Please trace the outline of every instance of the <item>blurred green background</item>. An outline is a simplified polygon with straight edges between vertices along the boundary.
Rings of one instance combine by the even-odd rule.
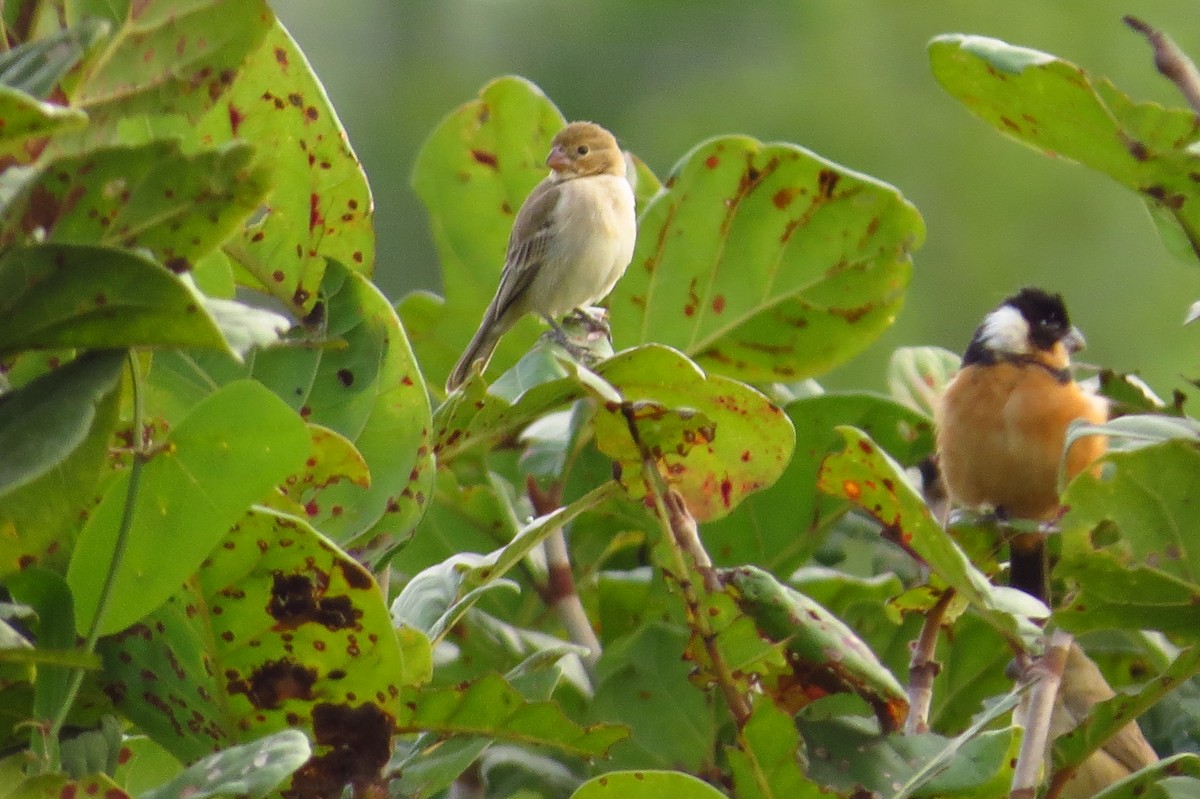
[[[846,0],[771,2],[636,0],[273,0],[274,7],[320,75],[372,183],[379,242],[376,281],[392,299],[414,288],[440,289],[437,263],[423,208],[408,185],[420,143],[446,113],[469,99],[492,77],[514,72],[539,84],[569,119],[592,119],[608,127],[662,177],[689,148],[707,137],[733,132],[796,143],[895,185],[922,211],[928,227],[927,244],[917,253],[909,298],[894,327],[867,352],[822,381],[832,387],[883,389],[886,358],[897,345],[936,344],[961,352],[983,313],[1022,284],[1035,284],[1065,293],[1074,322],[1088,335],[1086,361],[1142,374],[1160,394],[1199,374],[1200,326],[1180,326],[1191,302],[1200,298],[1200,270],[1168,255],[1138,198],[1105,177],[1061,160],[1051,160],[998,135],[942,92],[927,68],[926,43],[939,32],[977,33],[1044,50],[1106,77],[1134,98],[1183,106],[1173,87],[1154,71],[1146,42],[1120,21],[1129,12],[1168,32],[1187,51],[1200,58],[1196,0],[1008,0]]]

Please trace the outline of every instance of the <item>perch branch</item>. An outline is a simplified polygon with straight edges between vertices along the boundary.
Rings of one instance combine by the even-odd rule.
[[[601,644],[586,614],[577,590],[564,533],[562,527],[555,527],[543,544],[548,570],[548,583],[543,595],[567,631],[571,641],[587,648],[589,653],[582,659],[590,675],[594,676],[594,667],[601,653]],[[557,483],[547,490],[541,489],[532,476],[527,476],[526,483],[527,493],[536,514],[540,516],[548,514],[561,507],[561,486]]]
[[[933,682],[942,667],[935,659],[935,651],[940,628],[948,608],[955,595],[954,589],[947,588],[926,616],[920,635],[915,644],[910,662],[908,695],[909,701],[909,712],[905,722],[904,733],[910,735],[929,731],[928,717],[933,695]]]
[[[1012,780],[1011,799],[1034,799],[1040,781],[1051,719],[1066,661],[1073,639],[1069,633],[1058,630],[1052,634],[1045,653],[1028,668],[1025,677],[1033,682],[1023,720],[1025,731]]]

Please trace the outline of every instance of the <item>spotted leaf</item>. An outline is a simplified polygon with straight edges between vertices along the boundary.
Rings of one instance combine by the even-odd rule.
[[[1077,631],[1127,626],[1159,630],[1180,636],[1195,637],[1200,619],[1200,551],[1189,532],[1195,524],[1194,485],[1200,470],[1200,452],[1193,441],[1178,439],[1132,451],[1108,454],[1101,475],[1083,473],[1069,485],[1063,501],[1070,509],[1062,521],[1062,554],[1054,574],[1066,578],[1075,588],[1070,601],[1054,615],[1065,628]]]
[[[1200,137],[1200,121],[1192,110],[1134,101],[1109,82],[1052,55],[980,36],[948,35],[936,37],[928,47],[932,71],[945,90],[977,116],[1000,132],[1049,156],[1070,159],[1101,172],[1137,193],[1146,203],[1170,246],[1183,237],[1182,251],[1193,264],[1200,255],[1200,190],[1193,146]]]
[[[127,4],[90,4],[94,13],[107,12],[113,27],[112,35],[84,61],[67,91],[74,104],[86,111],[91,119],[87,134],[92,143],[111,136],[120,118],[141,114],[178,114],[195,119],[214,104],[228,86],[244,58],[264,39],[274,18],[264,0],[145,0]]]
[[[422,662],[409,668],[394,634],[381,591],[369,573],[301,519],[257,509],[242,517],[203,563],[193,579],[143,622],[101,643],[106,666],[100,685],[119,708],[169,751],[187,762],[235,743],[252,741],[288,728],[304,729],[313,742],[314,756],[298,771],[293,784],[299,797],[338,795],[348,777],[374,778],[386,762],[401,689],[426,677]]]
[[[238,67],[236,78],[206,116],[197,125],[196,134],[201,142],[253,141],[262,163],[271,170],[274,189],[262,208],[262,217],[243,229],[225,249],[263,288],[288,306],[299,317],[313,308],[328,258],[366,276],[373,271],[374,248],[373,203],[367,180],[333,107],[308,62],[282,25],[264,8],[263,15],[269,27],[263,40]]]
[[[433,480],[429,399],[403,328],[385,297],[365,277],[332,261],[324,276],[319,319],[307,333],[311,340],[260,352],[243,365],[226,357],[210,353],[161,354],[151,375],[158,407],[168,421],[177,420],[217,386],[245,377],[253,377],[288,403],[302,419],[327,428],[355,447],[369,471],[369,486],[363,485],[361,467],[347,461],[344,475],[353,479],[332,482],[321,463],[292,475],[295,481],[312,480],[313,490],[300,494],[307,519],[331,538],[382,553],[402,544],[425,511]]]
[[[609,300],[615,348],[653,341],[669,345],[694,358],[705,370],[751,382],[792,381],[820,374],[859,352],[893,321],[909,279],[912,253],[925,236],[921,216],[893,187],[847,169],[792,144],[764,144],[748,137],[732,136],[705,141],[683,157],[665,182],[665,188],[641,214],[633,262]]]
[[[91,246],[46,244],[9,249],[0,256],[0,353],[12,353],[23,349],[193,346],[226,349],[227,345],[214,320],[202,310],[200,299],[175,275],[149,259],[133,253]]]
[[[7,454],[0,461],[0,530],[6,545],[0,548],[0,578],[34,562],[63,565],[75,533],[74,517],[89,498],[117,420],[124,352],[112,351],[77,359],[9,394],[0,403],[0,450]]]
[[[146,615],[169,597],[251,505],[269,493],[310,451],[310,439],[304,425],[278,398],[252,381],[239,381],[222,388],[201,403],[162,441],[138,475],[134,508],[124,552],[102,628],[105,634],[121,630]],[[130,491],[131,474],[127,472],[110,484],[98,506],[89,514],[72,557],[67,577],[75,597],[78,629],[87,630],[94,619]]]
[[[268,169],[255,156],[255,148],[242,144],[184,154],[177,141],[154,140],[145,144],[97,148],[82,155],[60,157],[43,165],[33,179],[26,181],[0,214],[0,245],[9,246],[31,240],[108,246],[147,250],[175,273],[190,270],[196,261],[226,240],[256,210],[271,187]]]
[[[882,525],[882,534],[917,558],[975,607],[987,622],[1014,644],[1036,646],[1042,633],[1032,620],[1047,615],[1046,607],[1020,591],[990,584],[986,576],[973,565],[959,546],[933,517],[920,495],[908,481],[901,467],[863,432],[851,427],[841,426],[835,428],[845,443],[844,450],[824,457],[816,486],[826,494],[845,499]]]

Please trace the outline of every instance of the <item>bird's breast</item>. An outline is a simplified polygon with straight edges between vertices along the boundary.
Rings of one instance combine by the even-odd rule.
[[[601,175],[575,179],[562,188],[554,213],[555,231],[536,284],[530,287],[538,293],[533,306],[553,316],[561,316],[575,308],[597,302],[609,293],[631,260],[636,238],[636,222],[632,190],[627,181],[617,176]]]

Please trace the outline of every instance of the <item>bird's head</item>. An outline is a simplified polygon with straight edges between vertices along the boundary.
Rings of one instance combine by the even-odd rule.
[[[988,314],[975,332],[964,358],[964,365],[975,363],[991,363],[1008,358],[1021,357],[1034,359],[1054,369],[1065,369],[1070,364],[1070,355],[1083,349],[1085,341],[1079,330],[1072,325],[1061,295],[1027,287],[1010,297]]]
[[[605,174],[621,177],[625,175],[625,159],[614,136],[602,127],[590,122],[571,122],[555,136],[546,163],[553,171],[555,177],[559,180]]]

